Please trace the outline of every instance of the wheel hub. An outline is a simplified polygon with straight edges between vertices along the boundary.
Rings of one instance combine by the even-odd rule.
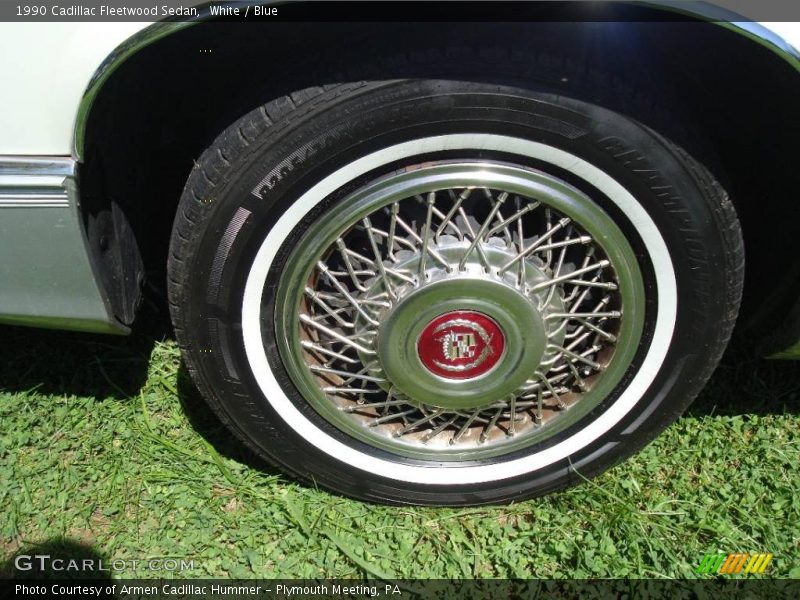
[[[376,320],[378,325],[360,319],[358,326],[365,334],[374,332],[377,360],[362,356],[372,375],[385,379],[384,388],[414,404],[444,409],[471,409],[488,406],[519,391],[545,358],[548,338],[563,339],[563,331],[556,331],[557,321],[545,319],[548,313],[563,310],[560,294],[528,294],[519,284],[519,272],[499,272],[513,257],[513,250],[498,243],[482,248],[483,264],[477,254],[462,261],[470,244],[443,235],[439,243],[428,248],[440,258],[439,263],[425,265],[420,253],[410,253],[400,262],[398,272],[417,273],[411,280],[387,290],[385,280],[378,277],[360,299],[367,304],[380,298],[391,299]],[[527,287],[547,281],[548,277],[531,261],[523,261]]]
[[[417,351],[421,362],[431,372],[447,380],[459,380],[477,378],[490,371],[500,361],[505,349],[505,337],[502,330],[494,320],[481,312],[460,310],[446,313],[432,320],[423,330],[417,342]]]

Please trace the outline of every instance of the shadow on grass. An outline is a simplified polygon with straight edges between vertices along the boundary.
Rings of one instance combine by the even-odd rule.
[[[104,335],[9,326],[0,326],[0,392],[23,393],[33,390],[43,394],[128,400],[136,396],[146,382],[149,359],[156,341],[172,337],[171,327],[165,314],[150,308],[143,311],[131,336]]]
[[[57,537],[39,543],[27,544],[3,559],[0,563],[0,580],[40,581],[45,580],[91,580],[96,583],[111,583],[110,570],[110,561],[90,545],[69,538]]]
[[[100,399],[112,398],[123,402],[134,401],[147,381],[149,361],[156,342],[175,338],[166,311],[151,305],[143,308],[130,336],[100,335],[0,325],[0,392],[23,394],[30,391],[51,395],[85,397]],[[229,433],[195,388],[185,367],[181,364],[177,379],[178,398],[192,427],[222,455],[262,471],[273,472],[273,468],[265,463]]]
[[[739,415],[800,414],[800,362],[785,360],[768,360],[754,355],[751,349],[752,345],[742,336],[734,336],[718,367],[696,400],[686,412],[690,416],[727,415]]]

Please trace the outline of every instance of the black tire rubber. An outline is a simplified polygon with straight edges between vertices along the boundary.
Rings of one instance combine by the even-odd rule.
[[[252,450],[296,478],[353,497],[378,502],[450,505],[472,505],[514,501],[560,489],[601,472],[644,446],[685,410],[711,374],[725,348],[737,315],[743,283],[743,243],[735,211],[725,192],[704,167],[670,141],[636,121],[574,97],[554,94],[543,84],[423,79],[352,82],[304,90],[272,101],[242,117],[222,133],[197,161],[186,185],[175,220],[168,267],[170,304],[174,326],[186,365],[201,392],[226,426]],[[306,190],[329,173],[378,148],[415,138],[451,132],[501,133],[544,143],[573,153],[610,174],[638,199],[656,224],[667,245],[677,276],[678,308],[672,344],[654,382],[629,413],[608,432],[573,455],[530,473],[496,482],[441,486],[404,482],[363,471],[321,451],[288,426],[257,386],[243,347],[241,309],[245,279],[258,248],[277,218]],[[279,381],[288,395],[297,395],[287,375]],[[278,266],[291,247],[288,239],[275,261]],[[266,284],[273,287],[280,270],[273,267]],[[274,360],[278,353],[273,344],[266,351]],[[386,165],[386,172],[403,165]]]

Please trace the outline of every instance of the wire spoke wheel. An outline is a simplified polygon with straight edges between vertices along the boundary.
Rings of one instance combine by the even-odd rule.
[[[255,109],[231,125],[199,159],[186,186],[173,233],[170,266],[170,307],[188,370],[223,424],[260,457],[307,484],[368,501],[458,506],[517,501],[560,489],[598,474],[649,442],[689,405],[716,364],[733,327],[743,279],[743,247],[735,212],[723,189],[703,165],[661,133],[589,101],[504,78],[505,60],[477,79],[429,78],[427,69],[452,68],[435,60],[416,76],[362,80],[303,90]],[[569,62],[532,59],[524,64],[557,66],[555,78]]]
[[[278,287],[275,320],[279,350],[292,380],[315,410],[338,429],[368,444],[411,458],[434,460],[466,460],[502,455],[544,440],[579,420],[609,394],[629,367],[641,336],[644,311],[642,278],[633,251],[617,226],[587,195],[550,174],[501,162],[453,161],[412,167],[369,183],[335,203],[328,216],[316,219],[289,257]]]

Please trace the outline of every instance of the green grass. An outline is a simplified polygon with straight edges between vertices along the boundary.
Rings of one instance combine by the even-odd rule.
[[[397,508],[365,504],[299,485],[263,467],[230,439],[197,396],[181,368],[178,347],[154,323],[132,338],[121,339],[3,327],[0,335],[0,561],[37,548],[89,553],[111,560],[170,556],[194,559],[194,569],[182,576],[281,577],[560,577],[690,577],[704,552],[762,551],[776,554],[768,574],[777,577],[800,577],[800,369],[797,364],[753,360],[735,349],[729,352],[705,392],[686,415],[637,456],[600,477],[565,492],[511,506],[465,509]],[[119,575],[157,577],[164,572],[128,571]]]

